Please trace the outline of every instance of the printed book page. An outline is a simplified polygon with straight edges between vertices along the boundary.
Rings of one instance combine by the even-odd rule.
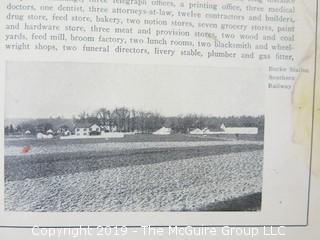
[[[316,215],[319,199],[319,82],[317,78],[317,34],[318,0],[238,0],[230,1],[184,0],[6,0],[0,3],[1,15],[1,119],[3,129],[1,133],[0,224],[5,236],[12,230],[18,238],[18,227],[32,239],[74,237],[84,238],[108,236],[154,238],[161,237],[244,238],[250,236],[257,238],[294,239],[302,234],[311,239],[320,234],[315,230],[320,222]]]

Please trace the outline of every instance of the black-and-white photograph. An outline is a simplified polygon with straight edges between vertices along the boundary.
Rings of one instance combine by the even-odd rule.
[[[264,81],[258,78],[261,73],[256,69],[189,66],[89,63],[17,62],[8,62],[6,70],[5,123],[5,162],[4,166],[5,184],[5,211],[42,212],[140,212],[260,211],[262,199],[264,133]]]

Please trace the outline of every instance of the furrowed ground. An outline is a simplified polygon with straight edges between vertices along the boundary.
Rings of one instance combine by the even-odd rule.
[[[259,210],[261,199],[263,154],[263,141],[225,140],[209,137],[196,137],[184,135],[157,136],[147,135],[138,135],[116,140],[62,140],[6,139],[5,144],[5,210],[10,211],[159,211],[204,211],[227,210]],[[21,148],[26,145],[30,146],[30,152],[22,153]]]

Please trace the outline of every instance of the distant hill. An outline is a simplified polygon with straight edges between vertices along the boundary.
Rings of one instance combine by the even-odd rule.
[[[65,125],[69,127],[71,130],[73,127],[73,121],[72,119],[62,118],[52,118],[34,119],[29,118],[20,119],[16,118],[18,119],[5,119],[4,124],[5,122],[5,126],[13,125],[13,127],[16,127],[21,124],[30,124],[34,126],[36,126],[42,124],[48,123],[52,125],[55,130],[61,126]]]
[[[34,120],[30,118],[10,118],[8,119],[4,119],[4,125],[6,126],[13,125],[15,127],[20,124],[26,122]]]

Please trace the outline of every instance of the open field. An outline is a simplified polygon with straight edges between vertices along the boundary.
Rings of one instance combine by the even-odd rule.
[[[263,142],[253,141],[214,139],[210,137],[194,137],[183,135],[157,136],[147,135],[137,135],[118,140],[100,141],[72,140],[64,141],[56,139],[49,140],[19,139],[5,141],[5,209],[9,211],[159,211],[195,211],[236,210],[255,210],[260,209],[262,181],[263,151]],[[30,152],[22,153],[21,148],[26,145],[30,146]]]

